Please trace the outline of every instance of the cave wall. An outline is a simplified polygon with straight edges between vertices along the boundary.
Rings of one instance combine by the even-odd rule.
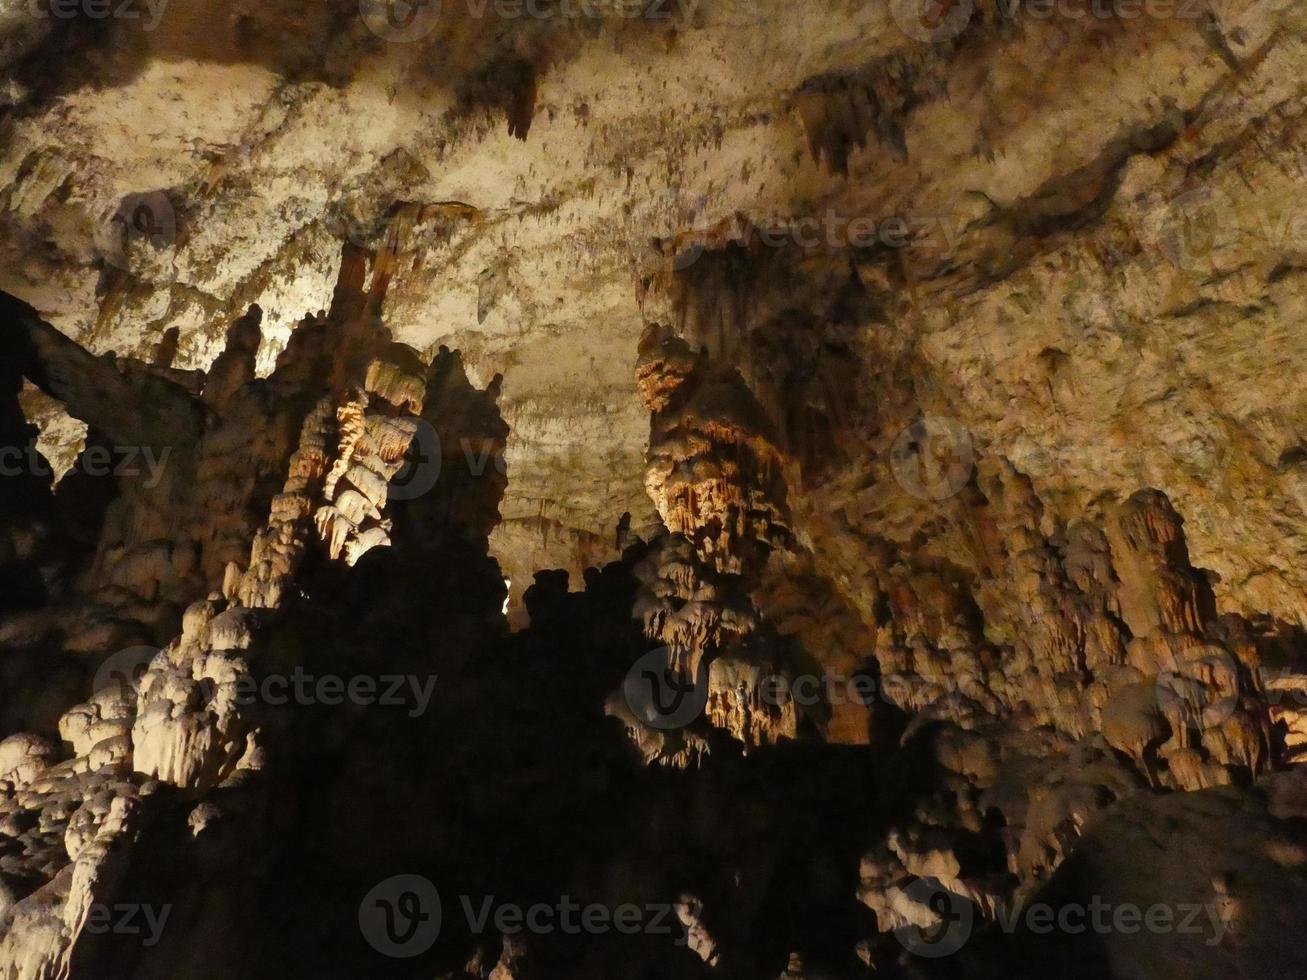
[[[449,933],[416,968],[460,977],[608,976],[635,961],[650,976],[990,975],[1014,954],[1028,974],[1163,976],[1178,961],[1202,976],[1295,975],[1302,880],[1303,519],[1302,284],[1303,9],[1289,0],[1237,0],[1161,15],[1068,17],[1023,5],[954,3],[925,35],[903,6],[708,2],[652,16],[479,17],[464,5],[399,38],[351,4],[212,7],[173,0],[155,23],[30,23],[8,8],[0,150],[0,443],[61,461],[0,478],[0,914],[0,976],[358,975],[380,967],[352,921],[359,895],[384,874],[405,872],[528,901],[562,893],[674,905],[686,942]],[[1220,904],[1232,944],[1137,948],[1118,935],[1068,949],[994,934],[1005,910],[1038,897],[1082,898],[1094,890]],[[318,704],[283,712],[239,701],[240,684],[304,667],[436,678],[432,709],[413,718]],[[90,909],[146,894],[179,917],[158,950],[87,931]],[[942,921],[941,900],[990,928],[957,959],[925,963],[901,937]],[[647,669],[704,698],[701,710],[670,727],[630,690]],[[93,460],[126,448],[163,464],[105,477]]]

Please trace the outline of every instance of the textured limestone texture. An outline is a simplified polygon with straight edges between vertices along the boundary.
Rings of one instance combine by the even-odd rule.
[[[1307,973],[1307,441],[1307,7],[1299,0],[443,0],[234,0],[0,0],[0,980],[395,977],[407,980],[823,980],[1277,978]],[[569,905],[600,910],[605,926],[567,927]]]

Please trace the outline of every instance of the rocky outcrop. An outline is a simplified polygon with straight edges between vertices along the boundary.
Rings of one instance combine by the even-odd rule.
[[[200,793],[229,781],[239,771],[260,768],[259,723],[245,710],[254,676],[250,662],[269,615],[281,604],[314,539],[323,541],[327,558],[352,564],[373,546],[389,543],[383,512],[389,480],[402,468],[419,421],[425,385],[416,355],[391,343],[376,319],[385,290],[387,258],[347,249],[336,302],[322,324],[306,322],[305,330],[320,333],[318,377],[337,382],[305,416],[297,448],[288,456],[284,489],[270,501],[267,523],[253,534],[245,567],[230,562],[223,573],[222,591],[187,607],[178,637],[157,653],[119,664],[115,654],[97,673],[90,702],[69,708],[58,723],[73,758],[55,765],[60,753],[36,736],[16,735],[5,741],[5,779],[28,794],[19,804],[55,827],[77,815],[65,804],[70,795],[89,801],[114,774],[135,774],[125,787],[163,783]],[[231,328],[229,349],[204,383],[204,414],[215,430],[185,447],[193,467],[206,449],[229,438],[223,424],[247,426],[255,419],[247,410],[262,393],[253,373],[259,314],[256,309]],[[50,387],[101,431],[114,431],[114,421],[102,422],[80,388],[100,381],[104,364],[69,346],[27,311],[19,311],[19,350],[35,350],[27,370],[42,380],[59,377]],[[86,896],[73,895],[57,942],[32,957],[14,976],[39,976],[64,970],[84,926]],[[234,484],[249,494],[258,460],[244,459],[247,476]],[[77,862],[87,830],[79,828],[66,857]],[[48,876],[59,857],[57,845],[37,868]],[[64,791],[53,788],[79,774],[93,777]],[[9,934],[15,944],[36,943],[20,927]],[[94,560],[99,566],[115,554],[101,543]],[[177,501],[173,513],[189,514],[192,501]],[[132,506],[132,494],[125,489],[115,506]],[[163,388],[170,399],[189,397],[176,388]],[[61,610],[51,608],[48,619],[58,623]],[[371,292],[363,287],[372,264]],[[172,584],[198,588],[192,579]],[[158,377],[141,368],[138,378]],[[145,393],[158,387],[145,379]]]
[[[1301,192],[1306,14],[1292,1],[1125,5],[968,2],[613,4],[208,4],[138,10],[0,3],[0,928],[0,976],[653,978],[1297,975],[1303,909],[1302,746],[1307,743],[1306,514]],[[1065,928],[1059,915],[1197,908],[1210,930]],[[644,916],[638,928],[529,925],[572,902]],[[394,957],[399,912],[426,947]],[[120,908],[139,909],[151,932],[121,928]],[[1058,928],[1045,932],[1025,913],[1046,906]]]

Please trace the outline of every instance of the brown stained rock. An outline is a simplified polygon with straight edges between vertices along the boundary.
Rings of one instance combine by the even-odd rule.
[[[264,312],[255,304],[229,327],[223,352],[215,359],[208,372],[203,396],[205,404],[217,414],[224,415],[235,392],[254,379],[256,371],[256,359],[262,339],[260,328]]]
[[[1147,636],[1155,632],[1198,633],[1213,616],[1214,604],[1208,587],[1197,571],[1189,566],[1182,521],[1165,495],[1157,491],[1144,490],[1136,493],[1116,511],[1107,531],[1112,547],[1114,563],[1121,582],[1119,597],[1122,617],[1136,636]]]
[[[146,36],[0,25],[6,64],[5,284],[44,310],[0,294],[0,448],[31,441],[20,390],[33,383],[90,427],[80,451],[43,421],[70,475],[19,474],[0,493],[0,974],[256,975],[289,963],[315,976],[370,974],[351,907],[382,869],[426,862],[460,884],[551,899],[564,888],[675,904],[688,947],[655,953],[593,938],[444,937],[422,975],[607,977],[646,963],[652,977],[856,975],[858,961],[891,976],[1255,976],[1299,973],[1302,791],[1291,764],[1304,744],[1304,463],[1302,242],[1292,240],[1303,169],[1303,9],[1292,3],[1231,4],[1214,16],[1053,18],[991,2],[935,4],[945,35],[923,39],[911,4],[799,5],[768,1],[680,10],[664,25],[599,16],[513,20],[446,10],[428,38],[389,44],[350,10],[198,6]],[[1097,938],[1027,965],[1008,936],[932,967],[906,958],[889,929],[940,924],[918,882],[933,881],[988,923],[1032,895],[1207,902],[1232,929],[1228,946]],[[440,698],[420,720],[362,708],[272,715],[236,702],[235,686],[266,671],[324,662],[341,671],[440,674]],[[653,731],[613,691],[644,633],[708,686],[705,716],[678,732]],[[121,961],[84,929],[90,905],[122,895],[173,873],[181,940]],[[95,224],[140,199],[143,179],[177,208],[175,233],[107,248]],[[160,646],[135,689],[86,687],[100,661],[118,647]],[[170,452],[160,472],[95,478],[95,454],[127,444]],[[405,500],[394,479],[420,456],[430,448],[441,472],[430,492]],[[501,583],[510,571],[530,622],[516,640],[502,638]],[[391,215],[371,255],[333,215]],[[1187,241],[1193,193],[1216,209],[1211,242]],[[815,704],[766,693],[814,677]],[[839,703],[852,676],[872,681],[871,703]],[[486,551],[503,503],[502,570]],[[966,440],[932,442],[932,418]]]
[[[231,607],[213,599],[193,604],[180,619],[181,634],[156,656],[134,686],[135,705],[120,683],[94,693],[89,703],[76,706],[60,720],[59,727],[75,758],[50,770],[55,749],[37,736],[17,735],[0,744],[13,758],[0,760],[6,781],[22,792],[48,794],[77,773],[108,774],[128,767],[140,782],[158,780],[188,790],[204,792],[231,778],[238,770],[258,767],[257,728],[243,709],[251,675],[249,660],[261,629],[261,611],[279,605],[310,543],[315,501],[318,531],[330,559],[341,557],[349,540],[351,565],[371,546],[387,543],[381,511],[386,502],[386,483],[402,464],[407,446],[383,415],[368,416],[369,397],[361,387],[348,390],[339,405],[326,395],[305,419],[298,448],[287,459],[284,491],[272,504],[267,524],[253,535],[245,571],[229,562],[222,577]],[[359,323],[375,324],[369,307],[343,279],[328,325],[340,325],[346,340],[336,353],[337,375],[349,377],[348,363],[357,366],[359,386],[371,381],[380,405],[388,393],[400,398],[399,410],[413,405],[413,382],[401,380],[417,363],[378,330],[371,345],[379,351],[401,352],[402,368],[367,367],[360,348],[367,341]],[[87,816],[70,825],[68,858],[74,861],[64,928],[40,941],[11,930],[8,938],[25,943],[40,971],[66,961],[84,926],[89,889],[108,889],[97,881],[95,817]],[[205,391],[205,402],[220,418],[250,403],[260,313],[257,308],[230,329],[228,356],[217,363]],[[111,565],[116,581],[140,591],[169,576],[168,548],[156,549],[154,563],[141,568],[141,555],[120,555]],[[19,325],[40,340],[40,321],[22,314]],[[357,521],[346,521],[332,501],[356,510]],[[69,362],[86,370],[94,363],[76,353]],[[369,462],[378,469],[373,480],[358,475]],[[32,371],[52,370],[38,353]],[[120,821],[116,802],[108,810],[115,828]],[[76,377],[62,368],[65,386]],[[78,395],[73,405],[92,404]]]

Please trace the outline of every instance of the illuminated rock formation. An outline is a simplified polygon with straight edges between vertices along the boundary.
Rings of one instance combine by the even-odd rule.
[[[1293,0],[1133,4],[972,0],[439,3],[34,3],[0,6],[0,980],[380,977],[521,980],[856,980],[1253,978],[1307,975],[1307,789],[1307,396],[1305,187],[1307,8]],[[1144,913],[1145,927],[1069,928],[1057,916],[1099,903]],[[604,926],[533,925],[573,906],[603,912]],[[1199,910],[1207,932],[1157,926],[1181,904]],[[1025,913],[1047,904],[1056,928],[1042,932]],[[408,929],[428,945],[392,955]]]

